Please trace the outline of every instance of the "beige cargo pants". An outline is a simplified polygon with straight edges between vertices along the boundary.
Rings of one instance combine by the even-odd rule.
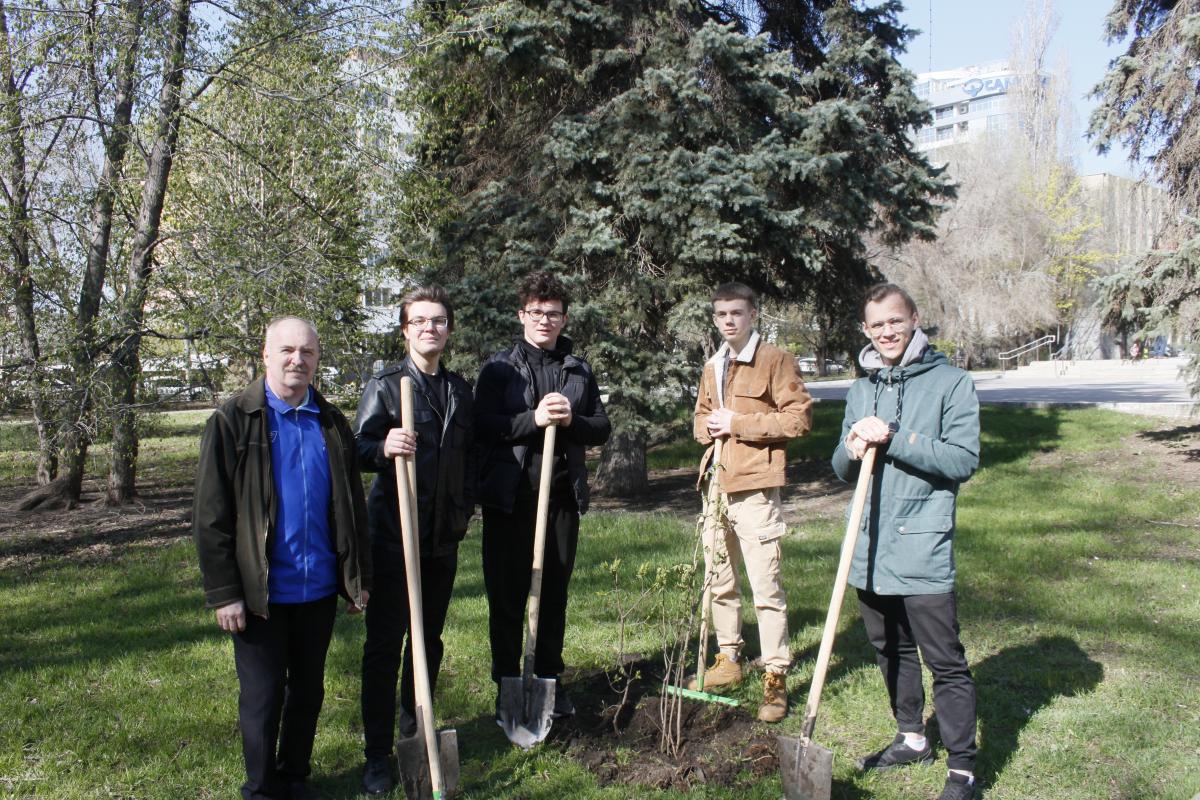
[[[780,540],[787,531],[782,515],[779,488],[719,493],[718,510],[707,510],[703,528],[706,576],[710,583],[712,606],[712,624],[720,651],[737,660],[743,647],[741,601],[738,571],[739,565],[744,563],[751,588],[758,624],[763,664],[768,672],[785,673],[791,662],[787,624],[786,594],[782,586]]]

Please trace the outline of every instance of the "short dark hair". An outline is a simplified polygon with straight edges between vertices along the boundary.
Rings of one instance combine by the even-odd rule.
[[[865,308],[869,303],[881,302],[891,296],[898,295],[903,299],[911,315],[916,315],[918,312],[916,304],[912,297],[901,287],[893,283],[883,282],[869,287],[864,294],[861,312],[862,318],[865,323]]]
[[[569,307],[570,296],[564,284],[555,276],[547,272],[537,272],[526,276],[518,286],[518,297],[522,310],[530,301],[561,301],[562,311],[565,315]]]
[[[758,309],[758,301],[756,292],[745,284],[738,282],[728,282],[717,287],[712,296],[711,302],[735,300],[746,300],[753,309]]]
[[[401,310],[400,323],[402,328],[408,324],[408,309],[414,302],[431,302],[441,304],[445,308],[449,331],[454,329],[454,310],[448,293],[441,285],[430,284],[423,286],[418,286],[403,297],[401,301]]]

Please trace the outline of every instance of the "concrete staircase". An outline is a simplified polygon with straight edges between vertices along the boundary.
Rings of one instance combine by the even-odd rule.
[[[1072,381],[1123,382],[1160,382],[1169,383],[1179,380],[1180,371],[1190,360],[1186,357],[1140,359],[1136,361],[1117,359],[1079,360],[1040,360],[1003,373],[1006,379],[1024,380],[1029,379],[1034,380],[1068,376]]]

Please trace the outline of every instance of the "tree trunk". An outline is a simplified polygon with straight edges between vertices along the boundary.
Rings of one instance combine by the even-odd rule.
[[[30,253],[29,187],[28,182],[21,93],[15,81],[5,4],[0,0],[0,78],[3,82],[4,102],[3,117],[8,136],[9,156],[7,188],[8,202],[7,238],[12,260],[5,270],[9,277],[24,360],[28,367],[31,402],[38,447],[36,478],[39,487],[50,483],[57,475],[57,456],[53,433],[52,413],[48,395],[49,388],[42,368],[40,343],[36,323]]]
[[[603,450],[597,471],[595,484],[598,492],[612,497],[633,497],[643,494],[649,490],[648,473],[646,459],[646,446],[644,436],[629,430],[616,430],[612,435]]]
[[[131,501],[135,495],[138,442],[135,396],[140,370],[140,348],[145,306],[168,182],[179,133],[181,97],[191,5],[191,0],[175,0],[172,5],[170,50],[164,69],[156,134],[148,165],[126,277],[127,281],[119,318],[119,343],[113,355],[113,385],[118,404],[114,421],[112,466],[110,472],[107,499],[108,504],[123,504]]]
[[[95,398],[94,376],[99,358],[96,325],[102,299],[108,262],[116,193],[130,139],[138,50],[141,39],[144,14],[143,0],[126,0],[125,9],[127,19],[126,38],[122,48],[112,122],[107,134],[101,129],[105,150],[104,164],[92,204],[90,234],[86,266],[80,289],[75,319],[75,336],[71,351],[73,382],[67,420],[64,426],[63,456],[68,493],[72,502],[77,502],[81,492],[87,454],[91,439],[91,426],[87,424]],[[94,47],[95,28],[89,25]],[[99,96],[101,87],[95,86],[95,92]]]

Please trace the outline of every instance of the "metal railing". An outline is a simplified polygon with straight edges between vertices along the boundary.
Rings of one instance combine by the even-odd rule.
[[[1049,334],[1008,351],[1000,353],[998,357],[1002,371],[1007,369],[1009,362],[1017,361],[1017,366],[1020,366],[1020,357],[1031,353],[1035,353],[1044,346],[1048,354],[1052,353],[1051,348],[1057,341],[1057,335]]]

